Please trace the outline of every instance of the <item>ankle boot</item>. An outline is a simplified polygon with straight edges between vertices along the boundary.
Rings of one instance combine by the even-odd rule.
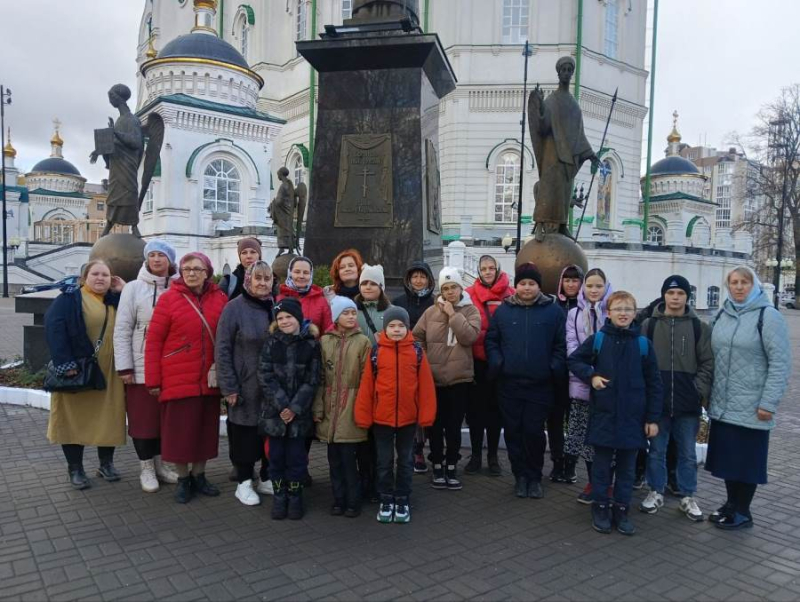
[[[635,527],[629,517],[628,514],[629,507],[621,504],[614,504],[612,510],[613,516],[613,520],[616,526],[618,532],[624,535],[633,535],[635,532]]]
[[[186,504],[192,499],[193,495],[191,479],[191,476],[178,477],[174,497],[175,501],[180,504]]]
[[[291,520],[299,520],[303,518],[304,513],[302,492],[303,486],[302,482],[293,481],[289,483],[288,500],[288,518]]]
[[[91,487],[91,483],[85,473],[82,464],[68,464],[68,470],[70,479],[70,483],[73,488],[77,490],[83,490]]]
[[[592,521],[592,525],[595,531],[604,534],[610,534],[612,529],[611,514],[609,504],[603,503],[593,502],[591,507]]]
[[[121,476],[114,466],[113,461],[106,461],[101,463],[100,467],[96,471],[97,476],[102,478],[108,482],[113,482],[121,480]]]
[[[576,465],[576,458],[573,456],[566,456],[564,459],[564,482],[566,483],[573,484],[577,482]]]
[[[480,471],[482,466],[482,458],[480,450],[476,454],[473,450],[473,452],[469,460],[464,469],[465,473],[470,474],[474,474]]]
[[[220,495],[219,489],[210,483],[205,476],[205,472],[197,475],[191,475],[190,477],[192,481],[192,488],[194,492],[211,497],[215,497]]]
[[[286,518],[288,513],[288,495],[286,482],[282,480],[273,480],[273,488],[274,492],[273,499],[273,503],[271,511],[271,518],[274,520],[282,520]]]
[[[552,460],[553,464],[553,467],[550,474],[550,478],[551,482],[555,483],[559,483],[564,482],[564,460],[561,458],[556,458]]]

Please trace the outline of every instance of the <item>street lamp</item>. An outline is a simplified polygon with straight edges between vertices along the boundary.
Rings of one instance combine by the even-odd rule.
[[[8,275],[7,252],[7,229],[6,220],[7,216],[6,195],[5,160],[5,153],[1,150],[5,148],[5,138],[4,107],[11,104],[11,91],[0,84],[0,155],[2,155],[2,161],[0,169],[0,174],[2,177],[2,206],[3,222],[2,227],[3,243],[2,247],[3,261],[3,283],[2,298],[8,298]]]

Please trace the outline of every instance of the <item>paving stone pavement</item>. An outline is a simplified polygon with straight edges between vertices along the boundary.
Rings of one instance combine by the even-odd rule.
[[[12,296],[11,298],[0,298],[0,324],[2,324],[2,336],[0,336],[0,364],[4,360],[13,360],[22,356],[23,350],[23,326],[33,324],[33,318],[32,314],[18,314],[14,312],[15,300]]]
[[[172,502],[170,485],[157,494],[143,494],[138,485],[138,464],[131,444],[118,451],[117,461],[125,480],[111,485],[95,479],[93,489],[77,493],[68,486],[62,451],[45,440],[47,412],[8,405],[0,407],[0,600],[273,600],[278,599],[547,600],[800,600],[800,379],[796,375],[782,406],[772,440],[769,469],[770,484],[759,489],[754,502],[755,529],[737,533],[721,532],[709,523],[693,524],[678,513],[675,497],[655,516],[632,513],[639,532],[635,537],[596,534],[590,527],[588,508],[574,503],[586,476],[575,485],[548,485],[544,500],[519,500],[512,496],[512,477],[465,476],[462,492],[432,491],[425,476],[414,476],[413,523],[406,525],[377,524],[371,504],[357,520],[329,516],[330,495],[323,444],[312,448],[313,486],[306,491],[310,509],[304,521],[270,521],[268,497],[260,507],[244,507],[233,496],[235,486],[227,481],[227,447],[223,439],[219,458],[209,464],[208,476],[223,489],[221,497],[196,499],[184,507]],[[701,471],[698,499],[705,512],[715,509],[724,497],[724,485]],[[786,314],[793,340],[795,375],[800,367],[800,311]],[[87,450],[87,471],[97,466],[93,450]]]

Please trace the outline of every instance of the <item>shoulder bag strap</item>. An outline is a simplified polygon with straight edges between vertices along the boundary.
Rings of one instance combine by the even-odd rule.
[[[207,331],[210,336],[212,341],[212,345],[215,345],[215,338],[213,333],[209,325],[204,316],[197,306],[193,303],[187,295],[183,293],[180,294],[184,297],[200,318]]]
[[[105,316],[103,325],[101,329],[100,335],[98,339],[95,344],[93,356],[96,358],[102,345],[104,338],[108,321],[108,316],[109,310],[107,304],[105,307]]]
[[[373,335],[374,335],[378,332],[373,321],[372,320],[366,307],[363,303],[359,303],[360,308],[363,312],[364,317],[367,324]]]

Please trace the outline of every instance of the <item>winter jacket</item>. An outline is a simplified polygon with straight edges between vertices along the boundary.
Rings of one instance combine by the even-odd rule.
[[[145,261],[140,269],[137,279],[126,284],[121,293],[113,336],[114,341],[115,366],[118,373],[134,373],[135,384],[144,384],[145,380],[144,358],[145,348],[145,339],[150,321],[158,299],[169,286],[173,277],[154,276],[148,269]]]
[[[160,388],[159,402],[201,396],[219,396],[219,389],[208,387],[208,373],[214,362],[214,344],[202,321],[192,306],[199,308],[215,336],[218,322],[228,298],[214,283],[208,281],[199,299],[179,278],[161,296],[152,315],[145,343],[145,383],[148,389]]]
[[[275,322],[270,328],[270,333],[261,352],[258,375],[264,397],[259,425],[260,432],[264,435],[276,437],[305,438],[312,435],[314,429],[312,413],[312,407],[316,390],[320,383],[321,373],[321,359],[319,342],[315,339],[319,336],[318,328],[308,320],[304,320],[299,333],[290,336],[280,331]],[[285,425],[279,414],[286,408],[291,409],[296,415],[292,421]]]
[[[377,366],[373,366],[371,356],[365,363],[355,407],[355,424],[365,429],[377,424],[398,428],[415,424],[424,427],[432,427],[436,416],[436,392],[430,365],[424,351],[419,357],[411,332],[401,341],[390,340],[384,333],[379,333],[377,345]]]
[[[91,357],[94,353],[95,342],[90,340],[87,334],[82,305],[81,286],[67,285],[61,289],[61,294],[52,302],[45,315],[45,335],[50,354],[54,367],[58,368],[77,361],[78,359]],[[120,294],[109,290],[104,297],[104,304],[109,307],[109,324],[113,323],[111,319],[111,308],[118,308]],[[113,337],[113,330],[107,328],[104,337]]]
[[[229,300],[233,300],[242,294],[246,269],[244,267],[240,262],[231,274],[225,275],[220,282],[220,289],[227,295]]]
[[[230,302],[224,308],[217,327],[215,357],[220,393],[224,396],[238,394],[236,405],[228,405],[227,413],[228,419],[231,423],[244,426],[257,426],[261,410],[263,395],[258,378],[259,357],[273,320],[272,299],[262,301],[251,296],[245,291]]]
[[[330,443],[353,443],[367,441],[367,431],[356,426],[354,419],[354,408],[364,367],[368,360],[372,346],[366,336],[357,330],[345,334],[333,329],[322,336],[320,340],[322,367],[321,383],[317,390],[313,406],[313,417],[316,422],[316,433],[320,440]]]
[[[757,410],[761,409],[775,413],[787,387],[792,365],[791,352],[786,323],[782,315],[772,307],[769,297],[763,293],[750,304],[737,312],[730,299],[726,300],[713,326],[711,343],[715,361],[714,370],[714,379],[709,410],[710,417],[715,420],[754,429],[771,430],[774,426],[774,419],[763,421],[757,419]],[[759,337],[757,324],[761,308],[764,308],[762,333]]]
[[[566,322],[566,345],[567,357],[571,354],[592,334],[602,328],[608,316],[607,311],[607,300],[612,292],[612,285],[608,282],[602,299],[593,306],[585,297],[583,286],[578,296],[577,307],[569,311]],[[590,386],[570,372],[569,398],[589,402],[590,396]],[[591,312],[593,308],[596,315],[596,320]]]
[[[574,308],[578,306],[578,296],[574,297],[567,297],[563,291],[563,285],[564,275],[568,269],[575,267],[583,271],[579,266],[573,264],[565,266],[562,271],[559,278],[556,297],[557,302],[566,315]],[[583,289],[582,285],[579,294],[579,296]]]
[[[358,307],[358,312],[357,316],[359,328],[363,334],[367,336],[371,345],[376,344],[376,335],[383,331],[384,326],[383,319],[384,310],[378,310],[379,301],[366,301],[356,300]],[[371,321],[375,329],[375,333],[370,327],[364,314],[368,314]]]
[[[714,367],[714,359],[711,347],[711,328],[701,321],[691,307],[687,307],[686,312],[681,316],[665,316],[663,302],[653,310],[652,316],[644,321],[640,332],[652,340],[661,373],[664,396],[663,415],[671,417],[685,415],[700,415],[702,411],[702,402],[710,398]],[[700,327],[700,341],[695,341],[695,321]]]
[[[455,306],[455,312],[451,318],[444,312],[440,305],[441,297],[438,298],[436,304],[425,311],[413,330],[413,337],[421,343],[427,354],[437,387],[445,387],[460,383],[472,382],[474,378],[474,366],[471,348],[481,334],[481,314],[474,305],[468,293],[463,292],[461,300]]]
[[[531,392],[537,396],[542,395],[542,401],[552,402],[553,388],[558,377],[566,371],[565,322],[563,312],[551,295],[541,294],[532,304],[528,305],[520,301],[517,295],[507,298],[495,313],[486,337],[486,348],[490,376],[509,380],[519,380],[536,390]]]
[[[312,284],[308,292],[302,295],[284,284],[280,284],[280,292],[276,300],[278,302],[287,297],[293,297],[300,300],[303,311],[304,319],[310,320],[317,328],[320,333],[327,332],[333,325],[329,303],[326,299],[320,286]]]
[[[475,306],[479,310],[481,317],[481,332],[473,347],[473,357],[478,360],[487,361],[484,342],[489,326],[490,318],[501,304],[503,300],[513,295],[515,291],[509,284],[509,278],[506,273],[499,271],[493,286],[488,286],[479,279],[470,287],[466,289]]]
[[[658,423],[663,411],[663,392],[656,354],[651,343],[645,339],[647,347],[647,355],[643,358],[639,341],[640,333],[638,326],[634,324],[624,329],[617,328],[608,320],[601,330],[604,334],[604,340],[596,358],[593,349],[595,335],[589,336],[568,359],[570,371],[589,385],[594,374],[610,379],[605,389],[591,391],[590,412],[586,443],[594,445],[619,449],[639,449],[646,448],[645,423]]]
[[[403,282],[405,292],[392,300],[392,304],[403,308],[407,310],[409,314],[411,328],[413,329],[426,310],[434,305],[434,291],[436,280],[428,264],[423,261],[414,261],[407,270]],[[430,287],[425,294],[421,296],[414,292],[411,286],[410,281],[411,274],[416,271],[424,271],[428,276]]]

